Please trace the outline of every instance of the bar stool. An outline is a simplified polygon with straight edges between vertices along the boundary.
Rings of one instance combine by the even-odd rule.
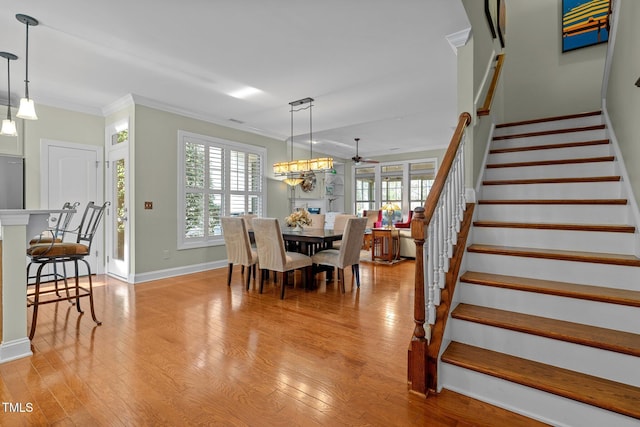
[[[29,336],[31,340],[35,333],[39,305],[63,301],[74,301],[78,312],[83,313],[80,304],[80,298],[85,297],[89,298],[92,317],[96,324],[101,325],[102,322],[96,318],[94,307],[92,281],[90,265],[85,258],[91,253],[91,246],[105,209],[111,203],[107,202],[101,205],[97,205],[93,202],[89,202],[85,210],[78,229],[66,232],[78,234],[75,242],[56,242],[55,238],[51,243],[39,243],[31,246],[26,250],[32,264],[38,264],[33,290],[27,292],[27,307],[33,307],[32,322]],[[65,280],[66,296],[61,296],[54,290],[49,289],[41,290],[42,271],[45,266],[65,262],[73,262],[75,267],[75,286],[70,288]],[[81,260],[87,268],[89,287],[79,286],[79,271],[78,264]]]

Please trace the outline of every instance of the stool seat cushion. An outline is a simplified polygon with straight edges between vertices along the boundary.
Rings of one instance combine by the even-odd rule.
[[[56,243],[60,243],[63,241],[59,238],[55,238],[54,240],[51,236],[47,236],[41,235],[39,237],[31,239],[29,242],[29,246],[30,246],[38,244],[50,244],[54,242]]]
[[[30,246],[27,250],[27,255],[31,257],[52,257],[75,256],[85,256],[89,254],[89,247],[83,244],[71,242],[62,242],[64,243],[44,244],[38,244]]]

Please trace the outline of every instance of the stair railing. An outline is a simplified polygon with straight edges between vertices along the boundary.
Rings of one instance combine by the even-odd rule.
[[[436,308],[440,303],[440,294],[445,285],[445,275],[449,268],[449,261],[466,207],[465,190],[465,159],[464,144],[466,137],[466,129],[471,122],[471,115],[465,111],[459,117],[458,124],[438,171],[424,206],[415,209],[411,225],[411,234],[416,246],[415,274],[414,315],[415,326],[408,353],[408,380],[411,391],[426,395],[430,386],[428,363],[433,363],[428,356],[428,346],[431,339],[431,326],[437,322]],[[425,331],[425,321],[428,325]]]
[[[498,54],[495,59],[495,66],[494,66],[492,79],[486,94],[485,100],[483,104],[477,111],[477,116],[482,116],[489,115],[491,107],[495,94],[501,71],[504,61],[504,54]]]

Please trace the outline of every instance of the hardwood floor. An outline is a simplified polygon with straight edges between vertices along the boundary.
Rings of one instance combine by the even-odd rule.
[[[231,425],[270,426],[274,425],[471,426],[533,426],[539,423],[449,391],[428,399],[408,393],[406,381],[407,349],[413,326],[413,261],[406,261],[393,266],[361,264],[362,289],[341,294],[336,283],[319,284],[317,290],[287,289],[285,300],[280,300],[277,286],[270,282],[261,296],[254,281],[246,292],[239,266],[235,268],[231,288],[226,286],[226,268],[131,286],[103,275],[95,278],[96,311],[103,325],[97,327],[87,311],[82,317],[66,301],[41,307],[33,346],[34,356],[0,365],[0,426],[71,425],[137,426],[142,425]]]

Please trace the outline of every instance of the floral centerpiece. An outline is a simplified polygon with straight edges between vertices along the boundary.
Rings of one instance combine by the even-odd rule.
[[[313,222],[307,210],[305,209],[301,209],[294,212],[285,218],[286,226],[300,228],[304,225],[309,225]]]

